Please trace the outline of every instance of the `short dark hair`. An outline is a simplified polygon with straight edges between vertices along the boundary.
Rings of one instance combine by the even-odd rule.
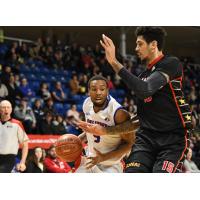
[[[153,41],[156,40],[158,45],[157,45],[159,50],[162,50],[164,46],[165,38],[166,35],[167,37],[167,33],[164,28],[160,27],[155,27],[143,26],[141,27],[137,27],[135,33],[136,37],[140,36],[144,36],[143,37],[148,44]]]
[[[95,80],[104,80],[106,83],[108,89],[108,80],[104,77],[100,75],[97,75],[93,76],[93,77],[89,79],[88,84],[88,88],[90,88],[90,83]]]

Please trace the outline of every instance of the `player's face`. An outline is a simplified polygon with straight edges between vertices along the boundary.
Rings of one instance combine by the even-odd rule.
[[[103,80],[95,80],[90,82],[89,95],[90,96],[92,101],[94,105],[99,107],[104,105],[105,102],[108,95],[108,88],[106,82]]]
[[[144,36],[138,36],[136,42],[136,46],[135,50],[138,56],[141,60],[141,61],[148,60],[151,55],[152,51],[151,47],[151,43],[149,44],[147,43],[143,37]]]

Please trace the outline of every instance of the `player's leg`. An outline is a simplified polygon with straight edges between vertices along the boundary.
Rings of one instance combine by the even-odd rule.
[[[133,145],[132,150],[129,156],[126,160],[125,171],[125,173],[147,173],[152,172],[153,166],[155,161],[156,155],[154,147],[154,143],[152,139],[152,133],[146,130],[141,130],[141,131],[137,133],[136,140],[135,144]]]
[[[190,143],[188,137],[189,139],[189,133],[190,132],[186,131],[179,130],[178,132],[176,131],[164,136],[163,135],[162,142],[166,144],[162,145],[162,149],[158,154],[157,160],[154,165],[153,170],[153,172],[158,173],[172,173],[177,172],[175,173],[182,172],[182,168],[184,160],[188,151],[189,143]]]
[[[151,152],[137,151],[139,152],[132,152],[126,161],[125,169],[125,173],[148,173],[152,172],[152,170],[154,163],[155,159],[154,156],[152,156]]]

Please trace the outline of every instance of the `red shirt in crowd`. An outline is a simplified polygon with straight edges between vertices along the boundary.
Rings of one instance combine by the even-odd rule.
[[[58,158],[54,159],[50,158],[51,157],[46,157],[44,161],[44,164],[46,168],[47,172],[56,173],[69,173],[67,172],[71,171],[71,167],[65,162]]]

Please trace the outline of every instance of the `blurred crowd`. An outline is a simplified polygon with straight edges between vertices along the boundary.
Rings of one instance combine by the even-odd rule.
[[[81,106],[84,100],[87,96],[87,81],[94,75],[101,74],[109,80],[109,84],[110,94],[114,97],[133,115],[137,112],[137,107],[135,103],[136,100],[133,91],[126,91],[124,84],[118,76],[111,69],[106,61],[104,52],[98,43],[94,46],[88,45],[81,45],[74,42],[70,44],[63,42],[53,37],[38,38],[35,44],[22,43],[20,46],[18,42],[9,43],[5,42],[0,44],[0,100],[7,99],[13,104],[13,117],[23,122],[25,129],[28,134],[57,134],[73,133],[78,135],[82,132],[75,125],[76,120],[83,119],[83,115]],[[200,121],[200,65],[194,63],[188,58],[181,58],[185,76],[185,94],[191,106],[193,126],[194,130],[191,140],[191,148],[193,151],[193,157],[199,168],[200,166],[200,134],[199,136]],[[143,71],[144,65],[140,64],[135,55],[129,58],[125,58],[118,54],[117,56],[120,62],[132,73],[138,75]]]

